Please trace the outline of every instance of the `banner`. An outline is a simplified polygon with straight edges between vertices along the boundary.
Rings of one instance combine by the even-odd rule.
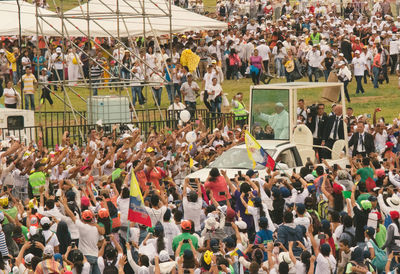
[[[130,199],[128,216],[128,220],[137,223],[150,227],[152,226],[150,217],[147,212],[145,208],[143,199],[139,185],[139,184],[135,175],[134,171],[132,170],[130,190]]]
[[[268,167],[272,170],[273,170],[275,166],[275,162],[273,158],[265,151],[251,134],[247,131],[245,131],[245,139],[246,147],[249,159],[253,161],[253,169],[255,168],[257,164],[267,167]]]

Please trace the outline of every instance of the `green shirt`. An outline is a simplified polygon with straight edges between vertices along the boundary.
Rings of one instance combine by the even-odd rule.
[[[120,168],[115,169],[112,173],[112,182],[121,176],[122,169]]]
[[[32,194],[35,196],[39,196],[40,194],[39,190],[42,185],[43,187],[46,183],[46,177],[45,173],[41,172],[33,172],[29,177],[29,184],[31,185],[32,189]]]
[[[5,212],[9,215],[14,219],[17,217],[18,213],[18,209],[14,206],[14,207],[2,210]],[[3,225],[8,224],[9,222],[7,218],[4,218]]]
[[[194,236],[189,233],[185,232],[186,233],[183,233],[174,237],[172,244],[172,247],[175,252],[179,245],[179,244],[182,240],[189,239],[191,239],[194,247],[197,249],[198,247],[198,241],[197,237]],[[191,247],[189,243],[183,243],[181,248],[180,255],[183,255],[184,250],[189,249],[190,251]]]
[[[377,243],[379,248],[382,248],[386,240],[386,237],[387,231],[385,226],[381,224],[379,224],[379,232],[376,233],[375,239]]]
[[[361,168],[357,170],[357,174],[359,174],[361,178],[360,182],[365,182],[369,177],[372,178],[374,177],[374,172],[372,168],[370,167],[363,167],[365,168]]]

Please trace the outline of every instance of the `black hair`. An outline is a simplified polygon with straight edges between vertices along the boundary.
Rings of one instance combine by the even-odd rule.
[[[343,210],[344,206],[344,198],[342,193],[332,193],[332,195],[334,199],[334,211],[341,212]]]
[[[68,227],[66,222],[62,221],[60,221],[57,226],[57,229],[56,234],[59,241],[59,251],[61,254],[65,254],[69,245],[71,244],[71,239]]]
[[[322,176],[324,173],[324,168],[321,166],[317,166],[316,169],[315,169],[318,176]]]
[[[340,240],[340,244],[341,243],[344,245],[349,247],[350,246],[349,243],[348,239],[347,239],[343,238],[345,239]]]
[[[174,219],[176,222],[180,222],[182,220],[183,216],[183,212],[179,210],[177,210],[177,209],[173,211],[173,215]]]
[[[53,199],[50,199],[46,200],[45,204],[48,209],[53,209],[55,205],[55,201]]]
[[[343,225],[345,228],[348,227],[352,227],[353,225],[353,220],[351,216],[347,215],[346,214],[343,218]]]
[[[367,157],[366,157],[362,159],[362,165],[364,166],[368,166],[370,163],[370,159]]]
[[[157,206],[158,206],[159,202],[159,198],[160,199],[158,195],[154,194],[151,196],[150,202],[152,207]]]
[[[150,265],[149,259],[147,255],[145,255],[141,254],[139,258],[140,258],[141,267],[142,266],[144,266],[149,267]]]
[[[332,222],[336,222],[336,223],[340,222],[340,216],[338,211],[334,210],[329,212],[331,216],[331,220]]]
[[[305,265],[306,269],[306,273],[308,273],[310,266],[310,261],[311,255],[309,251],[306,250],[301,253],[300,258],[301,262]]]
[[[130,192],[129,188],[125,187],[123,189],[122,187],[121,197],[125,199],[130,197]]]
[[[289,272],[289,267],[288,263],[283,261],[284,262],[279,263],[279,273],[282,274],[288,274]]]
[[[166,248],[164,240],[164,229],[163,229],[159,231],[158,230],[155,232],[158,232],[153,235],[156,237],[157,237],[157,241],[156,245],[157,249],[157,253],[159,253]],[[162,225],[161,226],[162,228]]]
[[[283,216],[284,222],[287,223],[292,223],[293,221],[293,216],[292,212],[288,211],[289,212],[285,212]]]

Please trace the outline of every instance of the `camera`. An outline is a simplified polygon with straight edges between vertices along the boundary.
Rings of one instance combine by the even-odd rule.
[[[308,116],[316,116],[317,114],[318,108],[316,104],[312,104],[312,105],[307,107],[307,112]]]

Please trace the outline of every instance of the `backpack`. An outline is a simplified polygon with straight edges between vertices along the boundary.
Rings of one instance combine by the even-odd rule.
[[[385,269],[385,268],[388,258],[388,257],[385,251],[381,249],[375,244],[373,240],[368,241],[372,244],[373,248],[374,248],[375,256],[372,261],[372,265],[374,265],[380,273],[381,272]]]
[[[357,244],[356,240],[355,239],[355,235],[348,231],[343,230],[342,234],[343,233],[344,233],[350,236],[351,240],[349,243],[351,247],[355,247]]]
[[[394,230],[394,233],[393,237],[394,243],[397,245],[395,246],[400,246],[400,235],[399,230],[396,224],[394,223],[393,223],[388,226],[393,226]]]
[[[110,263],[109,264],[105,258],[104,261],[105,267],[103,273],[112,274],[118,274],[118,270],[116,266],[115,265],[117,261],[117,258],[116,258]]]
[[[322,199],[318,204],[318,213],[321,219],[327,219],[328,213],[328,203],[327,201]]]

